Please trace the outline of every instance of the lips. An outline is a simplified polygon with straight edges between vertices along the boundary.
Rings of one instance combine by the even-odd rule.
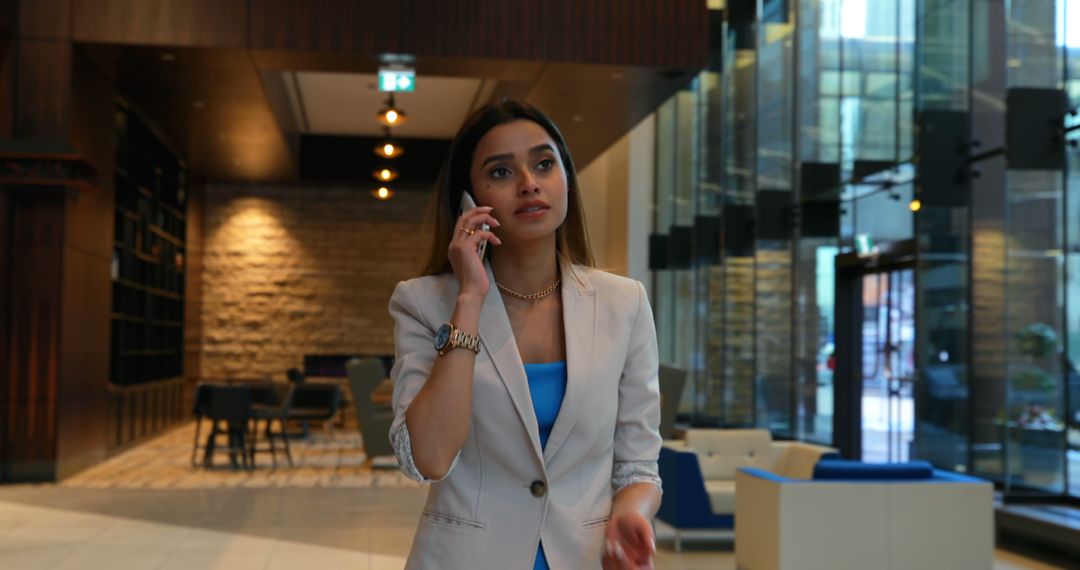
[[[550,209],[550,206],[545,202],[538,200],[534,200],[524,204],[514,212],[516,214],[533,214]]]

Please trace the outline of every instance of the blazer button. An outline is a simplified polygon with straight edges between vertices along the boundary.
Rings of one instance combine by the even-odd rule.
[[[530,491],[533,496],[538,498],[544,496],[547,490],[547,484],[540,480],[536,480],[531,483],[530,487]]]

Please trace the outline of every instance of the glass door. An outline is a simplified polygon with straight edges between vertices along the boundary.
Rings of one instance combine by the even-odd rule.
[[[864,253],[845,253],[836,256],[836,276],[835,317],[833,442],[844,457],[873,462],[903,462],[911,458],[915,432],[917,378],[916,359],[916,297],[915,240],[886,243]]]
[[[869,462],[902,462],[909,460],[914,431],[915,328],[914,311],[915,290],[913,269],[900,269],[866,274],[862,278],[862,359],[860,388],[862,459]]]

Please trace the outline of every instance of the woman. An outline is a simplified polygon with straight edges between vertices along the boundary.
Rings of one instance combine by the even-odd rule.
[[[661,496],[656,464],[660,446],[657,344],[651,310],[641,283],[594,269],[574,167],[561,134],[548,117],[527,103],[505,101],[484,107],[467,120],[450,147],[436,191],[434,244],[424,276],[397,284],[388,308],[395,321],[394,420],[390,435],[404,473],[417,480],[432,483],[409,558],[408,569],[508,569],[551,568],[557,570],[651,568],[654,545],[651,523]],[[480,207],[457,211],[465,191]],[[477,250],[487,241],[486,263]]]

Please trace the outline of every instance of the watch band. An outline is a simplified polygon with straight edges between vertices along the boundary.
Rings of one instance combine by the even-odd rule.
[[[440,348],[437,340],[436,348],[440,356],[444,355],[452,349],[458,347],[466,348],[478,355],[480,341],[479,336],[467,333],[459,329],[451,323],[445,323],[442,328],[442,331],[450,330],[446,338],[446,344]]]
[[[451,336],[450,343],[450,347],[462,347],[470,350],[477,354],[479,353],[479,339],[478,335],[471,335],[459,329],[455,328]]]

